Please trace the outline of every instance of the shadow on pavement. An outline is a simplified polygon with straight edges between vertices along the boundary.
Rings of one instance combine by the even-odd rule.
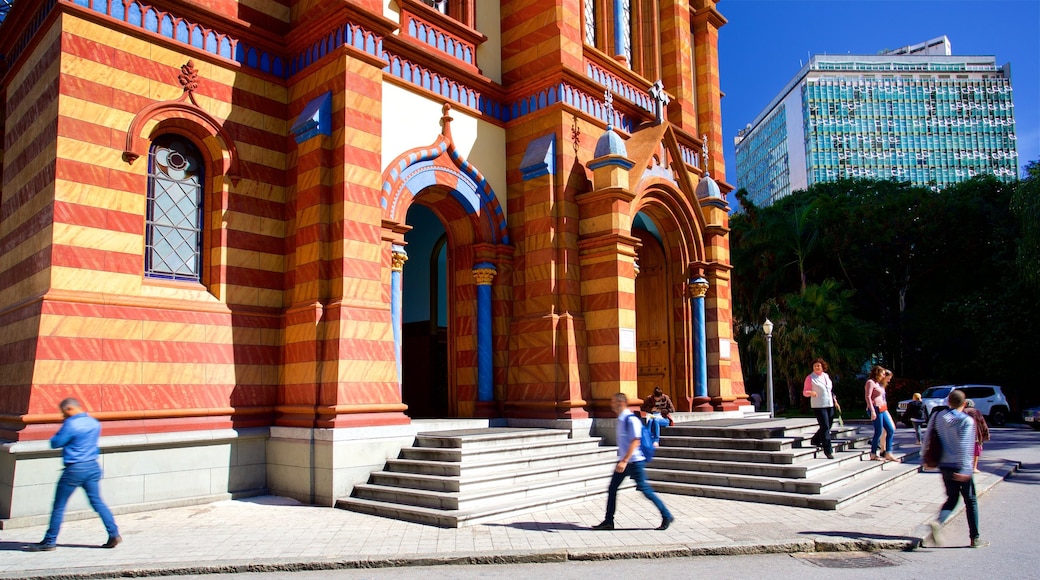
[[[33,545],[35,542],[22,542],[0,541],[0,551],[27,551],[28,546]],[[102,549],[102,546],[96,544],[92,545],[59,543],[55,546],[59,549],[75,548],[86,549]]]
[[[25,549],[31,543],[22,542],[0,541],[0,551],[24,551]]]
[[[486,523],[482,525],[490,527],[509,527],[521,530],[534,531],[556,532],[562,530],[569,530],[573,531],[580,530],[590,530],[591,526],[583,524],[576,524],[568,522],[514,522],[507,524]],[[626,528],[615,528],[621,530]],[[635,530],[640,528],[631,528]]]
[[[1012,483],[1032,485],[1040,485],[1040,464],[1029,464],[1023,463],[1018,470],[1010,475],[1005,481]]]

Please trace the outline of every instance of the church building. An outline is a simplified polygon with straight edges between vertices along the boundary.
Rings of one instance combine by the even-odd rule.
[[[116,513],[270,493],[331,506],[412,441],[418,431],[501,426],[564,428],[575,438],[612,432],[611,395],[623,391],[636,406],[659,385],[683,415],[738,410],[748,405],[732,333],[730,261],[718,65],[718,32],[726,21],[712,0],[16,0],[0,27],[0,184],[0,527],[44,523],[62,459],[47,443],[62,422],[58,402],[74,396],[102,423],[103,494]]]

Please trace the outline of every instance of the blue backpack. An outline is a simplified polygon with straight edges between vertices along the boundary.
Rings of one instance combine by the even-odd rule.
[[[644,427],[637,416],[633,414],[628,420],[629,428],[635,438],[635,425],[638,424],[640,431],[640,450],[644,457],[646,462],[649,462],[653,459],[656,449],[653,442],[650,430]],[[636,423],[631,422],[634,417]]]

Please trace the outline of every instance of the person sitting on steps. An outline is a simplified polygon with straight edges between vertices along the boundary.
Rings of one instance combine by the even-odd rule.
[[[659,386],[655,386],[652,396],[647,398],[641,407],[641,411],[646,413],[646,423],[650,431],[655,447],[659,444],[661,428],[664,426],[670,426],[672,422],[670,415],[675,410],[672,402]]]

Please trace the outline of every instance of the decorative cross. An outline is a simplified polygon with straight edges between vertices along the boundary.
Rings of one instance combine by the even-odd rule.
[[[657,80],[649,89],[649,94],[655,105],[656,122],[659,124],[663,122],[666,109],[670,101],[669,97],[665,91],[661,80]]]
[[[708,169],[709,153],[708,142],[708,138],[706,134],[702,134],[702,153],[704,169],[704,173],[705,177],[711,176]]]
[[[613,126],[614,113],[613,102],[613,98],[611,93],[609,89],[604,92],[604,98],[606,110],[607,122],[607,131],[612,130]]]

